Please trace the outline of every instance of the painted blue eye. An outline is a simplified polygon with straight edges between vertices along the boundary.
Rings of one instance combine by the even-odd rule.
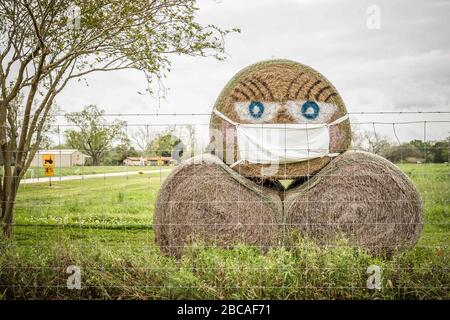
[[[257,101],[253,101],[249,104],[248,108],[249,114],[254,118],[261,118],[264,112],[264,106],[261,102]]]
[[[308,101],[304,103],[301,108],[301,113],[303,116],[304,117],[310,120],[314,120],[318,116],[320,109],[319,111],[319,107],[316,102],[310,101]]]

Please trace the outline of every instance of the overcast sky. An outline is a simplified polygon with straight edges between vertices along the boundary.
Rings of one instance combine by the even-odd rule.
[[[84,105],[96,104],[110,113],[209,113],[220,91],[230,78],[243,67],[261,60],[276,58],[287,58],[309,65],[324,74],[339,90],[350,112],[411,110],[418,111],[438,110],[450,112],[450,0],[380,0],[376,1],[354,0],[201,0],[198,20],[205,25],[211,23],[223,28],[238,27],[243,31],[239,34],[232,34],[226,40],[227,61],[221,62],[208,58],[173,57],[173,69],[164,83],[169,90],[166,99],[159,104],[155,97],[139,94],[145,90],[147,85],[141,73],[132,71],[96,74],[88,77],[89,87],[79,83],[72,83],[56,102],[66,111],[81,110]],[[450,115],[420,115],[382,116],[352,116],[354,122],[378,121],[383,122],[425,120],[450,120]],[[160,123],[189,123],[208,124],[208,116],[192,117],[136,117],[127,119],[131,123],[145,124]],[[403,141],[424,136],[423,124],[398,125],[397,136]],[[442,138],[449,135],[449,123],[439,124],[427,124],[427,139]],[[375,4],[380,10],[380,29],[368,29],[367,24],[367,8]],[[392,125],[377,125],[375,129],[393,138]]]

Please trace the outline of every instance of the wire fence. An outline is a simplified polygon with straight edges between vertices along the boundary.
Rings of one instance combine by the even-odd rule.
[[[349,112],[352,131],[352,144],[350,149],[366,151],[379,154],[396,163],[412,163],[421,164],[437,162],[442,163],[450,162],[449,142],[450,132],[450,111],[443,110],[427,111],[413,111],[371,111]],[[131,171],[144,166],[160,168],[167,165],[174,166],[193,156],[208,152],[211,135],[209,130],[211,113],[103,113],[104,119],[124,120],[124,134],[128,141],[128,146],[133,152],[129,154],[127,149],[121,153],[122,159],[111,162],[102,161],[101,166],[105,167],[112,165],[119,166],[126,172]],[[66,131],[71,130],[78,130],[80,128],[60,120],[68,114],[55,114],[57,121],[49,126],[47,149],[38,151],[25,177],[24,183],[34,183],[48,180],[39,169],[43,165],[42,155],[56,146],[63,146],[57,150],[51,151],[60,158],[56,161],[56,167],[75,167],[75,170],[63,169],[57,169],[57,175],[50,179],[62,181],[69,171],[81,176],[86,172],[85,178],[93,178],[97,172],[93,170],[88,170],[92,165],[87,156],[80,149],[77,161],[63,161],[64,155],[71,151],[64,151],[70,148],[66,143]],[[152,149],[152,142],[163,134],[170,134],[180,141],[181,147],[166,149]],[[387,144],[391,152],[393,146],[399,155],[390,158],[386,150],[378,150],[383,143]],[[429,156],[437,151],[441,153],[438,160]],[[111,126],[111,121],[106,121],[98,126],[103,127]],[[166,155],[164,160],[158,166],[158,159],[162,154]],[[136,119],[136,122],[130,122],[130,118]],[[104,173],[113,174],[107,170],[105,169]],[[392,121],[383,121],[387,117]],[[411,141],[415,147],[411,150]],[[114,143],[109,149],[114,150]],[[406,116],[411,119],[403,120]]]
[[[87,252],[101,241],[112,248],[156,248],[153,215],[161,188],[170,173],[193,156],[209,152],[210,135],[208,114],[169,114],[141,113],[119,114],[110,113],[103,116],[126,121],[124,132],[129,142],[125,149],[118,148],[119,144],[112,144],[99,165],[93,167],[83,150],[66,150],[66,131],[77,127],[59,120],[51,126],[48,147],[38,152],[20,186],[16,201],[15,232],[20,236],[16,246],[29,246],[38,252],[46,250],[50,241],[57,242],[77,238],[79,247]],[[390,159],[411,179],[420,193],[424,208],[424,229],[417,247],[448,250],[449,241],[450,191],[450,111],[435,111],[429,112],[415,111],[356,112],[350,113],[351,118],[353,143],[350,149],[363,149]],[[238,207],[249,205],[254,207],[255,214],[262,213],[265,200],[258,198],[252,203],[248,203],[241,189],[226,200],[219,185],[227,183],[228,175],[218,174],[216,188],[208,184],[202,197],[183,199],[202,214],[202,207],[215,207],[221,204],[226,208],[234,204]],[[180,149],[159,147],[155,149],[153,142],[167,132],[181,140],[184,149],[182,156],[174,157],[174,151],[180,154]],[[265,222],[259,218],[251,222],[240,220],[246,211],[233,216],[240,221],[228,220],[227,225],[244,230],[250,224],[259,229],[259,239],[265,238]],[[369,206],[377,207],[387,203],[404,203],[407,199],[394,199],[387,194],[385,199],[381,198],[365,199]],[[54,174],[51,178],[45,176],[43,157],[49,154],[56,156]],[[202,184],[203,172],[194,170],[194,179],[191,186],[187,185],[186,193]],[[351,294],[366,284],[351,283],[339,286]],[[199,228],[206,222],[197,220],[181,223],[183,228]],[[261,281],[260,287],[266,290],[273,288],[288,290],[289,285],[263,285]],[[296,186],[307,185],[320,170],[304,179],[299,179]],[[286,195],[292,179],[279,179],[284,187],[282,200]],[[214,229],[214,237],[221,240],[220,223],[207,226]],[[435,284],[419,287],[428,290],[448,288],[448,283],[442,283],[442,287]],[[133,288],[140,290],[146,288],[141,284],[130,283],[117,289]],[[262,189],[266,188],[281,191],[253,178],[252,182]],[[326,287],[317,282],[315,287],[308,286],[308,290],[320,290]],[[389,228],[389,222],[379,222],[376,228]],[[114,157],[120,161],[106,163],[107,157]],[[179,220],[168,223],[173,227],[181,225]],[[254,272],[259,272],[264,266],[254,265]],[[350,269],[356,272],[360,266],[352,265]],[[271,224],[284,226],[284,222],[272,222]],[[58,290],[65,288],[65,284],[57,284]],[[324,202],[331,203],[333,199],[326,198]],[[194,285],[185,289],[198,289]],[[326,272],[334,272],[333,266]],[[318,204],[322,200],[316,199],[314,203]],[[183,178],[176,183],[183,184]],[[309,265],[303,267],[308,272]],[[331,226],[336,222],[328,221]],[[187,214],[186,219],[193,218]]]

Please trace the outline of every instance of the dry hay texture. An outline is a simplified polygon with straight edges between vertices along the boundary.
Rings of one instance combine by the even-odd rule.
[[[207,245],[215,245],[227,247],[240,243],[258,246],[265,250],[270,247],[278,244],[278,228],[281,223],[282,215],[282,203],[276,191],[257,184],[239,175],[213,155],[201,155],[180,165],[170,173],[160,189],[155,209],[154,218],[155,241],[161,248],[163,252],[179,257],[183,254],[186,246],[191,244],[195,241],[200,241]]]
[[[388,254],[396,250],[401,251],[411,247],[418,241],[423,225],[423,211],[421,199],[415,187],[406,175],[394,165],[382,157],[362,151],[347,151],[338,157],[311,179],[302,185],[287,192],[284,202],[286,224],[293,230],[298,230],[301,234],[312,238],[322,245],[333,245],[335,238],[344,235],[351,243],[367,249],[372,254]]]
[[[184,252],[186,247],[196,241],[227,247],[242,243],[261,247],[264,251],[271,247],[284,244],[285,232],[295,232],[314,239],[321,245],[334,245],[336,238],[344,236],[353,244],[365,248],[373,254],[384,254],[411,247],[418,241],[423,225],[423,207],[418,193],[409,178],[393,164],[381,157],[368,153],[356,151],[347,151],[351,142],[350,122],[346,121],[330,127],[330,152],[342,153],[334,159],[326,157],[284,165],[271,176],[261,176],[261,164],[240,164],[232,169],[229,165],[238,159],[235,141],[225,141],[220,147],[212,134],[212,142],[216,144],[215,155],[208,154],[189,159],[172,171],[163,184],[159,192],[154,214],[155,240],[163,251],[179,258]],[[307,66],[287,60],[275,60],[255,64],[239,72],[223,90],[214,107],[236,123],[254,123],[253,119],[248,119],[237,106],[253,101],[274,101],[281,106],[290,101],[312,100],[327,106],[331,105],[334,111],[320,116],[318,121],[330,123],[347,113],[344,103],[334,87],[321,74]],[[259,123],[293,123],[302,121],[282,108],[268,118]],[[213,114],[209,129],[217,129],[224,134],[232,125]],[[277,179],[295,179],[286,191]]]
[[[333,105],[334,109],[332,112],[324,113],[318,118],[323,122],[330,123],[347,113],[343,100],[333,85],[320,73],[308,66],[289,60],[271,60],[254,64],[242,70],[234,76],[222,91],[216,102],[214,107],[233,121],[239,123],[297,123],[303,120],[298,118],[286,111],[284,107],[288,101],[311,101]],[[214,154],[230,165],[238,160],[238,153],[234,126],[213,114],[210,124],[211,134],[211,141],[215,148]],[[278,170],[267,175],[265,171],[265,179],[293,179],[313,175],[330,162],[331,158],[326,156],[307,161],[280,165]],[[330,127],[330,153],[345,152],[351,145],[351,131],[350,124],[347,120],[339,124]],[[256,120],[245,116],[246,107],[251,101],[274,102],[282,106],[276,114]],[[232,168],[244,177],[261,177],[261,168],[269,166],[260,164],[251,164],[246,161]],[[237,103],[243,107],[236,107]]]
[[[164,252],[180,258],[187,247],[197,240],[209,245],[231,247],[239,243],[258,246],[264,251],[271,247],[282,245],[287,233],[294,231],[313,239],[322,246],[335,245],[335,240],[343,236],[350,240],[351,244],[364,248],[371,254],[389,254],[395,251],[402,251],[413,246],[419,238],[423,225],[423,207],[418,193],[409,178],[393,164],[381,157],[361,151],[347,151],[339,156],[312,178],[302,183],[295,181],[286,190],[277,182],[262,184],[240,176],[215,156],[206,154],[189,160],[175,169],[167,178],[160,189],[154,215],[155,240]]]

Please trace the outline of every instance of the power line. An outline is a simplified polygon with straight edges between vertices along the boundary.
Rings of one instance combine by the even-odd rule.
[[[450,111],[362,111],[360,112],[348,112],[349,115],[391,115],[396,114],[400,115],[405,114],[450,114]],[[110,117],[110,116],[121,117],[144,116],[210,116],[211,112],[207,113],[106,113],[102,115]],[[54,116],[60,117],[64,116],[68,113],[62,114],[57,114]]]
[[[450,123],[450,120],[427,120],[425,121],[413,121],[395,122],[391,122],[369,121],[363,122],[351,121],[351,125],[359,124],[363,124],[394,125],[411,124],[434,123]],[[209,126],[211,123],[157,123],[153,124],[145,123],[126,123],[126,127],[141,126],[155,127],[160,126],[185,126],[189,125],[198,126]],[[56,127],[58,126],[63,127],[74,127],[74,125],[68,124],[60,124],[56,125],[50,125]],[[112,124],[104,124],[100,126],[109,126]]]

